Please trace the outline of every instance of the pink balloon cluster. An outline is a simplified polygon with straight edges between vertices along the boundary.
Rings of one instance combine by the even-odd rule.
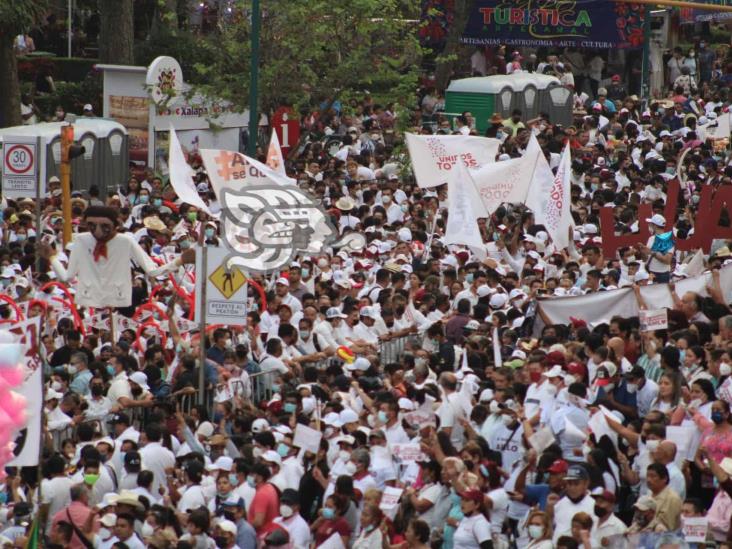
[[[14,343],[0,343],[0,480],[5,477],[4,465],[13,459],[14,439],[17,431],[27,423],[26,411],[26,397],[11,390],[23,382],[24,374],[21,362],[22,345]]]

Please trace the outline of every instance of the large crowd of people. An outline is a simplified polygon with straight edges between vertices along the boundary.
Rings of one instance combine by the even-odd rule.
[[[197,159],[197,189],[214,216],[180,201],[166,179],[149,170],[129,177],[116,194],[101,198],[97,189],[73,192],[71,221],[75,239],[64,247],[60,180],[50,178],[38,227],[34,198],[3,199],[0,284],[15,304],[0,307],[6,329],[22,316],[42,319],[40,355],[45,379],[41,467],[9,468],[0,490],[0,546],[25,548],[35,520],[43,529],[42,547],[252,549],[256,547],[386,549],[553,549],[641,546],[648,539],[658,547],[728,547],[732,536],[732,419],[728,378],[732,372],[732,314],[727,296],[713,283],[707,292],[674,293],[683,260],[695,253],[676,250],[673,240],[693,233],[702,188],[730,185],[732,172],[726,147],[706,137],[730,105],[724,77],[689,81],[688,65],[682,63],[669,98],[648,103],[621,94],[619,78],[584,101],[577,93],[574,126],[562,127],[543,114],[536,120],[491,118],[488,135],[502,140],[497,162],[520,156],[533,133],[554,169],[566,141],[572,151],[572,243],[560,250],[523,204],[505,204],[477,225],[488,257],[481,261],[465,246],[444,244],[449,196],[447,187],[420,189],[405,166],[398,126],[423,134],[477,133],[471,112],[450,118],[440,110],[439,95],[425,87],[407,122],[368,95],[344,109],[303,118],[303,129],[329,138],[310,141],[287,167],[298,186],[319,199],[338,230],[362,232],[368,243],[360,252],[329,251],[300,257],[280,272],[251,277],[266,289],[266,303],[252,288],[246,327],[215,326],[201,335],[190,319],[196,272],[188,259],[201,246],[220,246],[219,203]],[[668,329],[642,332],[638,316],[588,323],[579,309],[568,324],[550,324],[541,316],[540,301],[668,282],[676,305],[668,313]],[[116,295],[129,275],[132,306],[116,308],[114,330],[105,312],[84,307],[89,269],[118,259],[103,243],[123,236],[135,261],[103,290]],[[603,253],[599,209],[614,208],[617,235],[638,231],[639,205],[652,205],[648,245],[622,247],[612,256]],[[715,281],[732,255],[728,242],[718,240],[702,260]],[[138,331],[134,322],[147,302],[159,305],[154,319],[170,318],[162,333]],[[676,220],[663,217],[668,184],[684,173]],[[706,541],[686,542],[683,526],[706,517]],[[74,246],[90,243],[96,238],[87,267],[71,260]],[[60,304],[66,296],[57,281],[76,289],[78,317]],[[605,431],[599,432],[596,414],[604,416]],[[543,65],[558,66],[554,55]]]

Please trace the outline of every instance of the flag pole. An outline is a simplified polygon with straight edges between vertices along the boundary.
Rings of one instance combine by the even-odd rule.
[[[199,230],[199,245],[201,249],[201,268],[196,278],[201,280],[199,295],[200,305],[199,332],[200,336],[199,345],[199,404],[205,404],[205,373],[206,351],[205,345],[206,331],[206,297],[207,275],[207,248],[205,240],[205,226],[202,225]]]

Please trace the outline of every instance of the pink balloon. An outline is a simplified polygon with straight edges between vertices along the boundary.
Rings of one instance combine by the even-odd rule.
[[[0,368],[0,377],[11,387],[15,387],[21,384],[23,380],[24,376],[23,370],[21,366],[17,366],[12,368]]]
[[[26,411],[26,399],[21,395],[19,395],[9,390],[3,398],[0,398],[0,409],[7,417],[14,427],[18,427],[22,426],[25,419]]]

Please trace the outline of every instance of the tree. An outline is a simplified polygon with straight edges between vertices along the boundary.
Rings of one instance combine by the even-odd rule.
[[[99,54],[100,62],[104,63],[128,65],[134,64],[134,21],[133,0],[98,0],[100,15]]]
[[[377,101],[403,103],[413,99],[417,84],[421,51],[416,35],[420,0],[351,0],[347,2],[334,2],[330,0],[267,0],[263,5],[260,46],[260,63],[259,86],[260,110],[266,111],[284,103],[298,107],[331,105],[336,101],[344,102],[369,90]],[[250,13],[235,11],[218,34],[203,44],[213,62],[196,65],[197,90],[212,96],[229,100],[238,108],[244,109],[248,106],[250,59]]]
[[[446,35],[444,48],[436,60],[435,83],[437,89],[443,91],[445,90],[452,76],[454,64],[458,57],[458,53],[460,46],[460,40],[469,19],[470,14],[476,0],[455,0],[452,22],[449,27]]]
[[[44,16],[47,5],[47,0],[0,0],[0,72],[3,76],[0,80],[0,123],[4,127],[14,126],[22,123],[20,111],[20,87],[18,77],[16,55],[14,49],[14,40],[17,35],[27,31]]]

